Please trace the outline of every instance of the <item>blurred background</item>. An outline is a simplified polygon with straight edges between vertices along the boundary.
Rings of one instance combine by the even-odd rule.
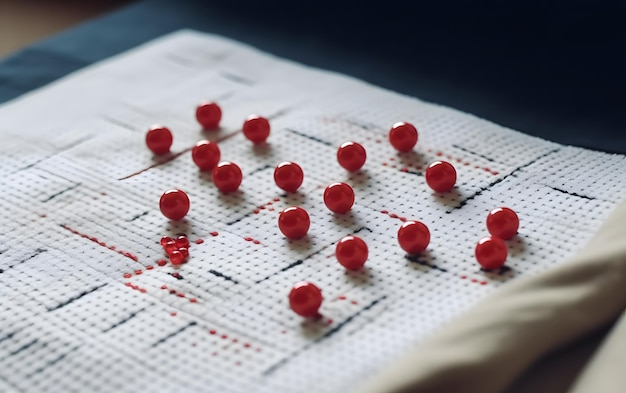
[[[626,152],[626,1],[610,0],[479,1],[467,2],[459,0],[425,1],[389,0],[382,2],[335,0],[298,1],[208,0],[81,1],[77,0],[0,0],[0,56],[94,17],[98,19],[35,47],[49,53],[61,47],[72,65],[48,76],[36,75],[42,82],[171,31],[185,27],[211,32],[242,41],[274,54],[313,66],[345,73],[392,90],[465,111],[520,131],[557,142],[612,152]],[[36,59],[19,59],[19,66],[25,67]]]

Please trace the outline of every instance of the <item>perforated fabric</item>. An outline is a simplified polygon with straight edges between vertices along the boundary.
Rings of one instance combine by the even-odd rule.
[[[541,273],[579,250],[626,193],[626,157],[561,146],[512,131],[466,114],[406,97],[342,76],[287,62],[219,37],[183,30],[74,74],[0,108],[2,186],[0,252],[0,389],[37,392],[134,391],[169,392],[203,391],[248,392],[345,391],[401,354],[508,281]],[[489,210],[506,205],[519,213],[520,233],[507,243],[509,254],[505,267],[496,272],[481,271],[473,255],[475,243],[488,234],[484,223]],[[190,146],[202,139],[218,140],[223,159],[238,163],[245,177],[239,191],[223,196],[211,183],[210,173],[199,173],[191,159]],[[292,285],[304,279],[320,287],[324,296],[320,319],[303,319],[289,309],[287,295]],[[356,234],[368,243],[370,254],[365,269],[348,273],[334,258],[334,245],[342,236]],[[431,229],[431,243],[423,255],[407,257],[397,244],[396,232],[406,219],[421,220]],[[278,212],[289,206],[303,206],[312,218],[308,236],[300,240],[286,240],[277,228]],[[447,160],[457,168],[458,184],[450,193],[436,194],[427,187],[422,173],[433,160]],[[333,214],[323,205],[324,186],[337,181],[349,182],[356,192],[356,204],[348,214]],[[171,187],[187,191],[192,208],[184,221],[170,223],[158,210],[159,195]],[[184,232],[192,242],[189,261],[180,267],[157,264],[165,256],[158,239]],[[298,193],[285,194],[273,183],[273,168],[281,161],[295,161],[304,169],[305,179]],[[419,130],[419,142],[411,153],[397,153],[387,141],[387,132],[395,121],[411,121]],[[155,159],[145,145],[145,131],[155,122],[169,127],[174,135],[173,155]],[[336,149],[345,141],[361,142],[369,154],[363,170],[348,174],[336,161]],[[239,132],[246,116],[255,113],[268,117],[273,128],[267,144],[254,146]],[[205,99],[218,101],[224,114],[219,132],[202,131],[194,118],[195,105]]]

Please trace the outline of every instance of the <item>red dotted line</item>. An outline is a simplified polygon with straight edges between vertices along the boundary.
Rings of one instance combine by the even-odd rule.
[[[101,241],[96,238],[77,231],[77,230],[73,229],[70,227],[65,225],[61,225],[61,227],[69,231],[74,234],[78,235],[95,243],[102,247],[106,248],[126,257],[133,260],[133,261],[138,262],[138,257],[135,255],[129,252],[121,250],[117,250],[115,246],[111,245],[107,245],[105,242]]]
[[[162,285],[160,289],[165,290],[169,292],[169,294],[174,295],[181,298],[186,298],[192,303],[196,303],[198,302],[197,298],[191,297],[192,298],[187,298],[185,293],[169,288],[165,285]]]
[[[346,296],[344,295],[342,295],[337,297],[337,300],[344,301],[344,300],[348,300]],[[358,303],[359,302],[355,300],[351,300],[350,303],[354,305],[357,305]]]
[[[488,167],[482,167],[478,165],[465,161],[459,158],[455,158],[440,151],[438,151],[434,154],[439,157],[443,157],[442,156],[451,161],[455,161],[462,164],[466,166],[472,166],[476,169],[480,169],[491,174],[495,176],[499,174],[499,172],[493,170]],[[432,152],[432,149],[428,149],[428,152]]]
[[[390,213],[389,211],[385,210],[384,210],[379,211],[383,214],[387,215],[392,218],[397,219],[403,222],[407,222],[407,218],[399,216],[398,215],[394,213]]]
[[[268,211],[272,211],[276,210],[271,206],[275,203],[280,201],[280,199],[279,198],[275,198],[271,201],[270,201],[263,205],[258,206],[257,208],[253,210],[254,215],[255,214],[258,214],[263,210],[267,209]]]
[[[479,280],[475,278],[471,278],[470,281],[470,282],[482,285],[487,285],[488,283],[488,281],[484,280]],[[469,278],[465,275],[461,275],[460,278],[464,280]]]
[[[250,237],[244,237],[243,239],[248,242],[251,242],[258,245],[262,243],[258,240]]]
[[[126,282],[124,285],[134,290],[140,291],[141,293],[145,293],[147,292],[146,288],[140,287],[139,286],[134,284],[130,282]]]
[[[259,347],[253,348],[251,344],[247,342],[241,342],[239,339],[235,338],[231,338],[226,334],[221,334],[216,330],[211,328],[208,332],[210,335],[217,336],[224,340],[228,340],[232,343],[237,344],[241,344],[244,348],[249,349],[255,350],[256,352],[260,352],[263,350]],[[214,353],[215,357],[216,353]]]

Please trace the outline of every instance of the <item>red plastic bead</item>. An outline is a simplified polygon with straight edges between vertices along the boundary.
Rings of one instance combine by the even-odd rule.
[[[157,155],[161,155],[169,153],[171,147],[173,142],[173,137],[171,132],[168,128],[156,125],[150,128],[147,132],[145,140],[148,147],[153,153]]]
[[[197,143],[192,149],[192,159],[201,171],[209,171],[213,169],[218,163],[221,157],[221,153],[217,143],[210,141],[206,140],[202,140]]]
[[[185,260],[189,257],[189,253],[188,248],[184,247],[182,247],[178,249],[178,252],[180,252]]]
[[[196,118],[200,125],[206,130],[210,130],[217,129],[222,116],[222,112],[220,106],[213,102],[204,102],[197,106],[196,111]]]
[[[437,192],[448,192],[452,190],[456,182],[457,174],[456,176],[456,171],[453,165],[445,161],[435,161],[428,166],[425,173],[426,182],[430,188]]]
[[[169,255],[173,252],[178,250],[178,246],[177,246],[175,241],[173,240],[171,240],[166,243],[163,248],[164,248],[165,253]]]
[[[324,202],[328,209],[336,213],[347,213],[352,207],[355,200],[355,195],[352,187],[345,183],[333,183],[326,188],[324,192]]]
[[[187,237],[183,235],[176,237],[175,242],[176,246],[180,248],[188,248],[190,243]]]
[[[251,115],[245,120],[243,127],[243,132],[246,138],[256,144],[264,142],[268,137],[270,133],[270,125],[269,121],[265,118],[257,115]]]
[[[162,247],[165,247],[166,243],[170,242],[168,241],[173,241],[174,239],[168,236],[164,236],[160,239],[160,243]]]
[[[418,132],[416,128],[411,124],[406,122],[396,122],[392,127],[389,132],[389,140],[392,146],[397,150],[401,152],[407,152],[412,150],[416,144],[418,140]]]
[[[185,258],[183,254],[179,251],[173,251],[170,255],[169,253],[170,260],[173,265],[180,265],[184,262]]]
[[[314,284],[307,282],[299,282],[294,285],[291,290],[289,296],[289,300],[290,306],[295,313],[304,317],[314,317],[319,315],[319,309],[323,301],[323,297],[320,289]]]
[[[242,181],[243,175],[241,170],[237,164],[230,162],[221,162],[212,170],[212,179],[215,186],[223,193],[235,192],[239,187]]]
[[[489,233],[494,236],[507,240],[515,236],[519,228],[519,219],[516,213],[511,209],[504,207],[500,207],[495,209],[494,209],[488,214],[486,222]]]
[[[366,243],[359,237],[350,235],[343,238],[336,244],[335,254],[337,259],[341,265],[350,270],[358,270],[364,265],[368,257],[368,248]]]
[[[278,220],[278,225],[281,232],[289,239],[300,239],[306,235],[310,226],[310,218],[307,212],[303,208],[297,207],[290,207],[280,212]]]
[[[190,208],[190,201],[187,195],[184,191],[176,189],[171,189],[162,194],[160,201],[160,210],[164,216],[172,220],[180,220],[187,214]]]
[[[339,148],[337,152],[337,159],[340,165],[344,168],[349,171],[357,171],[363,166],[366,161],[366,152],[365,148],[361,145],[355,142],[347,142],[342,144]]]
[[[397,236],[400,247],[409,254],[417,254],[423,252],[427,247],[430,241],[430,232],[427,226],[421,222],[417,221],[408,221],[403,223],[398,232]]]
[[[478,262],[484,270],[491,270],[500,268],[504,263],[507,257],[507,247],[503,240],[497,237],[489,236],[481,239],[477,244],[475,250],[475,255]]]
[[[295,192],[301,185],[303,181],[304,177],[303,171],[301,167],[297,164],[292,162],[282,162],[275,168],[274,175],[274,179],[277,186],[285,191],[290,192]]]

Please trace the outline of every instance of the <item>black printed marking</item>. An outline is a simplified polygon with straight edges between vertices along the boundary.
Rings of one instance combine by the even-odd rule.
[[[333,145],[329,142],[313,136],[304,133],[288,128],[286,128],[287,131],[297,135],[300,136],[304,137],[315,142],[323,144],[327,146],[331,146]]]
[[[198,324],[194,321],[193,321],[178,330],[164,337],[153,344],[152,343],[152,347],[155,347],[161,344],[171,338],[183,332],[187,329]]]
[[[354,231],[355,235],[356,234],[364,230],[366,230],[370,232],[370,233],[374,233],[373,232],[370,228],[363,226],[365,227],[361,227]]]
[[[16,335],[18,331],[14,331],[4,336],[5,337],[0,338],[0,343],[4,341],[8,340],[15,336],[15,333]]]
[[[9,358],[18,354],[26,350],[34,345],[38,342],[38,339],[35,339],[10,353],[8,355],[6,358]]]
[[[503,275],[507,273],[512,270],[511,268],[505,265],[504,265],[497,269],[490,269],[492,270],[482,268],[481,266],[480,271],[494,274]]]
[[[460,150],[475,156],[480,157],[491,162],[495,162],[496,161],[491,158],[475,152],[468,149],[455,144],[454,144],[451,146]]]
[[[231,277],[226,275],[222,273],[211,269],[209,272],[210,273],[216,276],[224,279],[233,283],[238,284],[239,282]]]
[[[107,122],[133,132],[138,131],[138,129],[132,125],[124,122],[118,119],[117,119],[110,117],[104,116],[103,119]]]
[[[138,214],[131,218],[129,221],[130,222],[134,221],[150,213],[148,212],[150,211],[145,211],[145,212]]]
[[[143,308],[131,314],[127,317],[119,321],[103,331],[103,333],[109,332],[111,330],[131,320],[132,319],[141,312],[146,310],[146,308]]]
[[[254,85],[254,81],[241,76],[237,75],[227,72],[221,72],[220,75],[225,78],[234,82],[247,85],[250,86]]]
[[[37,369],[31,373],[24,378],[28,379],[37,374],[43,371],[47,368],[52,366],[61,361],[70,354],[78,350],[79,346],[76,346],[67,352],[54,359],[47,363],[43,366]]]
[[[362,123],[357,121],[353,119],[344,119],[347,124],[353,125],[357,127],[365,130],[368,131],[380,129],[380,127],[374,124],[368,123]]]
[[[556,191],[573,196],[589,200],[594,200],[597,198],[587,196],[564,190],[551,186],[546,186]]]
[[[69,187],[54,194],[43,200],[43,202],[47,202],[57,197],[80,186],[81,184],[80,182]]]
[[[448,272],[448,270],[444,268],[440,267],[436,265],[430,264],[420,259],[420,255],[419,254],[411,255],[407,254],[406,253],[405,258],[410,261],[418,264],[424,266],[443,272]]]
[[[254,283],[259,283],[264,281],[281,272],[284,272],[302,264],[303,264],[304,260],[298,260],[294,262],[281,269],[277,272],[269,275],[264,278],[257,281]]]
[[[274,167],[270,165],[266,165],[264,166],[254,170],[247,175],[250,176],[260,172],[265,171],[263,170],[273,169]]]
[[[99,289],[107,285],[106,283],[99,286],[95,287],[83,292],[76,296],[71,298],[68,300],[53,307],[49,308],[48,307],[48,311],[54,311],[70,304],[77,300],[78,300],[87,295],[94,292]]]
[[[372,308],[377,304],[388,297],[385,295],[373,301],[369,304],[360,310],[356,313],[350,316],[344,321],[328,331],[322,336],[315,340],[314,339],[314,343],[317,343],[330,337],[338,332],[352,321],[357,317],[366,311]],[[270,375],[291,360],[305,351],[310,348],[314,344],[308,344],[300,350],[295,352],[287,357],[282,359],[273,365],[263,372],[263,375],[266,376]]]

